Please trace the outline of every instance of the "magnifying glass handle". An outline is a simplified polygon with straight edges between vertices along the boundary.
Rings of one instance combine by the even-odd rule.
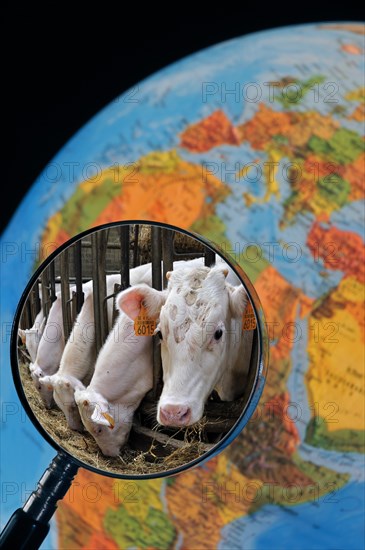
[[[0,536],[0,546],[1,550],[37,550],[40,546],[47,535],[50,527],[49,522],[57,507],[57,502],[63,498],[70,486],[74,477],[79,467],[74,463],[63,453],[59,453],[52,461],[42,476],[38,483],[38,487],[30,496],[23,508],[16,510],[11,517]]]

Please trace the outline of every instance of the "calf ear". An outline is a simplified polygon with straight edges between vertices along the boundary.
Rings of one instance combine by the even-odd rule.
[[[23,344],[27,343],[26,342],[26,335],[25,330],[18,328],[18,335],[21,339]]]
[[[140,284],[130,288],[118,294],[116,300],[117,307],[134,321],[140,313],[142,305],[146,308],[148,315],[153,318],[158,317],[161,309],[166,299],[166,291],[158,291],[145,285]]]
[[[114,418],[107,411],[103,410],[104,408],[105,407],[101,407],[96,404],[93,414],[91,416],[91,421],[92,421],[96,424],[100,425],[104,425],[112,429],[114,428],[115,424]]]
[[[42,370],[39,366],[35,366],[33,363],[29,363],[29,367],[30,373],[34,375],[39,377],[39,378],[43,377],[44,374]]]
[[[230,286],[229,289],[230,310],[233,318],[238,318],[242,317],[244,313],[247,306],[248,301],[248,297],[244,287],[241,285],[237,287]]]
[[[95,405],[90,397],[89,393],[85,387],[81,388],[77,388],[75,389],[74,398],[76,403],[78,407],[84,409],[88,411],[90,415],[94,411]]]

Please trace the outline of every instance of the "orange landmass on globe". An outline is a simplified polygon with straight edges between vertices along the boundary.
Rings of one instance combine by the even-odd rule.
[[[285,205],[285,221],[291,221],[302,210],[306,210],[312,212],[318,222],[329,222],[332,212],[338,209],[338,203],[329,201],[326,195],[319,192],[318,183],[321,180],[327,181],[329,186],[336,187],[336,178],[340,178],[347,181],[350,185],[350,191],[347,199],[349,202],[358,200],[364,197],[363,170],[364,160],[364,156],[360,155],[356,160],[351,163],[343,165],[333,162],[326,162],[320,157],[314,154],[308,154],[300,168],[300,179],[294,166],[292,170],[293,174],[291,183],[292,189],[292,195]],[[288,172],[289,180],[291,179],[291,171]]]
[[[281,145],[283,152],[291,153],[291,157],[295,153],[295,149],[305,146],[311,136],[315,135],[324,139],[329,139],[339,124],[331,116],[322,114],[316,111],[296,112],[277,111],[269,107],[263,103],[260,103],[256,112],[250,120],[237,127],[241,140],[249,142],[252,148],[258,150],[265,150],[272,139],[278,135],[285,137],[288,142]]]
[[[236,127],[240,137],[240,142],[248,141],[254,150],[264,150],[272,138],[278,134],[286,135],[290,131],[291,121],[291,113],[276,111],[268,107],[263,103],[259,103],[257,112],[248,121]]]
[[[295,328],[294,324],[297,317],[299,307],[299,316],[302,318],[309,314],[313,300],[306,296],[301,290],[296,288],[285,279],[273,266],[269,266],[261,273],[255,283],[255,287],[259,295],[265,314],[268,333],[270,340],[275,343],[270,347],[270,365],[275,367],[275,362],[283,359],[289,356],[295,340]],[[277,380],[275,380],[274,385],[276,389],[275,394],[277,393]],[[270,386],[270,377],[266,384]],[[282,372],[281,368],[277,369]]]
[[[348,23],[337,23],[335,24],[323,24],[319,26],[320,29],[327,30],[342,30],[352,32],[355,34],[364,35],[365,33],[365,26],[364,24]]]
[[[251,507],[256,495],[262,484],[261,480],[256,480],[248,486],[248,479],[233,465],[229,463],[224,453],[206,463],[203,468],[199,468],[185,472],[172,479],[172,483],[166,486],[166,496],[169,515],[177,529],[182,535],[183,539],[181,549],[206,549],[217,548],[222,536],[222,528],[230,522],[248,513]]]
[[[70,236],[64,229],[61,225],[62,223],[62,217],[60,212],[56,212],[49,220],[43,234],[42,239],[42,244],[40,254],[40,261],[42,261],[53,252],[60,246],[65,242],[70,239]]]
[[[348,117],[350,120],[354,120],[358,122],[363,122],[365,117],[365,105],[361,104],[359,105],[358,105]]]
[[[365,362],[364,345],[364,308],[363,304],[365,287],[355,277],[347,277],[341,281],[339,286],[326,297],[312,313],[308,320],[308,327],[310,336],[307,347],[309,360],[309,366],[306,376],[306,381],[309,402],[313,417],[319,417],[325,421],[329,438],[332,432],[335,437],[337,431],[349,430],[348,436],[342,436],[351,445],[352,436],[351,432],[356,430],[361,431],[365,430],[365,414],[364,367]],[[361,323],[358,317],[362,317]]]
[[[334,433],[340,430],[364,430],[364,375],[363,366],[365,361],[364,344],[365,249],[364,242],[360,236],[350,231],[343,231],[333,226],[325,227],[315,222],[308,234],[307,244],[316,260],[321,259],[327,269],[343,271],[344,275],[337,288],[332,290],[318,305],[311,314],[308,328],[311,335],[308,344],[309,367],[306,379],[309,398],[313,412],[325,421],[328,433]],[[351,442],[351,432],[346,438]]]
[[[347,53],[349,53],[353,55],[360,55],[364,52],[363,51],[360,47],[355,44],[350,43],[346,43],[341,45],[341,49]]]
[[[106,519],[111,512],[115,515],[119,516],[124,525],[135,526],[136,522],[143,525],[150,509],[162,511],[163,505],[160,499],[162,480],[157,479],[146,482],[140,481],[129,481],[119,480],[97,475],[84,469],[80,469],[66,497],[59,504],[58,522],[59,540],[65,541],[70,540],[77,543],[78,548],[114,550],[121,547],[107,530],[111,528]],[[122,547],[129,547],[131,534],[126,531]],[[78,532],[74,535],[72,517],[78,517]]]
[[[217,110],[207,117],[196,123],[188,126],[180,135],[180,146],[194,153],[205,152],[217,146],[226,144],[235,145],[239,145],[240,137],[234,126],[222,110]]]
[[[93,532],[91,536],[85,545],[80,550],[119,550],[119,546],[103,532]]]
[[[365,181],[364,177],[365,167],[365,154],[361,154],[358,158],[351,163],[344,166],[343,177],[345,179],[350,183],[351,187],[349,198],[350,201],[356,201],[365,198]]]
[[[138,168],[136,173],[139,183],[128,183],[124,185],[122,195],[118,195],[103,211],[95,220],[94,225],[97,225],[120,219],[145,219],[173,223],[181,227],[189,227],[195,220],[208,215],[212,209],[212,203],[208,204],[205,202],[206,194],[216,198],[220,190],[222,199],[227,189],[222,182],[208,171],[203,179],[200,166],[181,160],[175,172],[144,172]]]
[[[116,499],[109,498],[114,494],[113,489],[115,481],[111,478],[103,476],[98,476],[90,471],[80,468],[77,475],[73,481],[72,488],[64,499],[59,503],[59,507],[67,517],[77,514],[82,520],[87,527],[86,533],[99,533],[103,532],[103,518],[107,509],[117,507]],[[60,525],[59,531],[61,536],[67,536],[67,530],[72,529],[72,525],[67,521]],[[86,544],[88,538],[82,543]],[[97,501],[97,506],[94,505]]]
[[[47,251],[46,243],[53,242],[58,246],[75,234],[95,226],[123,219],[142,219],[170,223],[187,229],[197,220],[208,217],[215,212],[215,205],[230,193],[229,188],[208,170],[202,171],[201,165],[188,162],[182,159],[173,151],[167,152],[154,152],[141,158],[135,166],[132,174],[121,167],[117,176],[115,167],[103,171],[97,179],[84,181],[61,211],[50,218],[42,236],[42,247]]]
[[[357,234],[353,232],[340,230],[334,226],[324,227],[318,222],[314,222],[311,229],[308,233],[307,240],[307,245],[316,259],[322,259],[325,267],[329,269],[340,270],[348,277],[353,277],[361,283],[365,284],[365,244],[362,238]]]
[[[337,288],[333,290],[330,296],[330,303],[337,307],[341,308],[349,313],[356,321],[360,330],[360,342],[365,343],[365,320],[364,309],[365,289],[365,285],[352,276],[345,276],[340,282]]]
[[[294,456],[296,450],[300,442],[299,434],[295,424],[289,417],[288,406],[290,399],[286,383],[292,367],[290,356],[295,340],[299,337],[296,333],[295,322],[297,318],[304,318],[309,314],[313,300],[304,295],[302,291],[294,287],[270,265],[259,276],[255,283],[265,313],[268,335],[271,342],[270,353],[270,363],[263,395],[261,399],[262,406],[256,412],[246,427],[243,435],[237,438],[226,451],[230,459],[244,475],[252,479],[257,479],[283,486],[291,480],[292,483],[298,483],[303,487],[310,487],[314,481]]]
[[[56,515],[57,523],[57,536],[60,548],[76,548],[78,549],[87,547],[88,542],[93,535],[94,530],[90,523],[85,520],[84,516],[70,506],[65,505],[64,502],[60,502],[58,506]],[[69,494],[73,490],[71,485],[71,490],[67,493],[66,498],[67,500]],[[90,507],[98,508],[94,505],[94,506],[89,504]]]
[[[289,159],[284,176],[291,186],[292,193],[284,204],[284,214],[281,226],[293,220],[300,211],[307,210],[313,213],[318,221],[328,221],[333,211],[338,210],[348,201],[357,200],[363,196],[363,157],[360,152],[361,138],[357,133],[341,128],[339,121],[334,118],[330,114],[326,115],[314,110],[308,111],[278,111],[260,102],[254,115],[247,121],[234,128],[224,113],[217,111],[191,126],[182,134],[180,146],[194,152],[208,151],[219,143],[237,146],[244,142],[249,143],[252,149],[265,152],[267,157],[261,169],[266,192],[261,196],[254,195],[244,190],[242,195],[247,207],[251,207],[254,203],[264,203],[269,201],[273,195],[278,202],[281,196],[279,174],[284,168],[279,168],[282,159]],[[248,167],[238,169],[237,176],[242,182],[249,181]],[[224,125],[225,132],[215,132],[211,121]],[[351,99],[358,101],[362,91],[357,89],[350,93]],[[360,115],[360,111],[356,111],[356,116]]]
[[[276,442],[276,448],[280,448],[285,454],[289,456],[294,453],[300,441],[300,436],[295,424],[288,414],[289,406],[290,402],[291,402],[289,393],[287,391],[277,395],[265,402],[263,412],[264,416],[271,414],[277,417],[281,421],[283,430],[282,431],[283,437]]]

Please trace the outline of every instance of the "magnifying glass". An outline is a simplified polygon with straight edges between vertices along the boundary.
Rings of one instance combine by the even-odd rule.
[[[254,287],[242,269],[226,252],[200,236],[169,225],[138,221],[104,225],[78,235],[54,251],[36,270],[24,291],[16,311],[11,338],[11,360],[14,382],[21,401],[34,426],[58,452],[22,509],[16,510],[5,527],[0,538],[2,548],[30,549],[39,547],[49,531],[49,522],[60,500],[66,494],[79,467],[112,477],[132,480],[171,476],[198,465],[222,451],[242,430],[254,412],[264,387],[268,358],[268,341],[262,309]]]

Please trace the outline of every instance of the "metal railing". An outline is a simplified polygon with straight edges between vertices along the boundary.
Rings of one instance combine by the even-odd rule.
[[[140,251],[140,225],[125,225],[113,230],[114,242],[109,242],[110,230],[103,230],[92,233],[90,237],[76,242],[61,253],[56,262],[52,262],[43,272],[30,293],[23,312],[21,324],[24,329],[32,326],[38,313],[42,307],[46,319],[55,298],[61,299],[63,329],[66,342],[69,337],[76,318],[81,310],[84,300],[83,283],[91,279],[85,275],[85,257],[91,266],[91,278],[93,282],[93,295],[96,353],[101,349],[111,328],[108,318],[108,300],[115,300],[116,294],[130,286],[130,269],[139,265],[141,256]],[[215,261],[214,251],[201,246],[195,249],[189,244],[189,250],[182,253],[176,250],[174,232],[168,229],[152,225],[150,236],[149,255],[151,263],[153,289],[161,290],[167,286],[166,272],[173,270],[173,261],[181,259],[188,259],[204,256],[204,265],[211,266]],[[162,389],[162,372],[160,350],[156,337],[153,337],[153,398],[157,399]],[[118,251],[114,263],[114,273],[120,273],[120,284],[115,284],[111,295],[107,291],[107,276],[110,272],[106,266],[107,250]],[[112,322],[114,322],[118,312],[114,306]],[[118,242],[114,238],[118,236]]]

